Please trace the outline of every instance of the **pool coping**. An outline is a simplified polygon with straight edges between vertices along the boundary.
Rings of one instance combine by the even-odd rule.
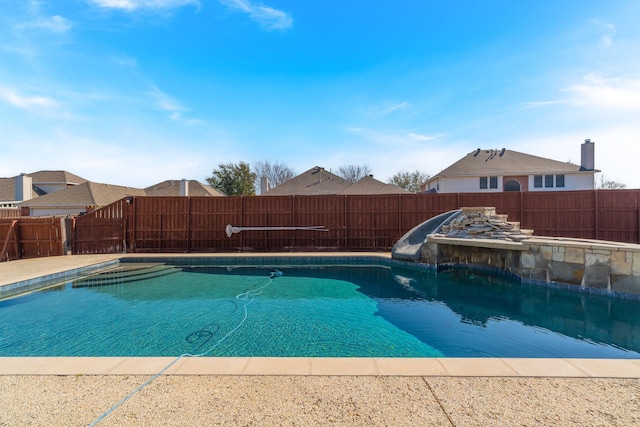
[[[176,358],[168,357],[0,357],[0,375],[58,376],[113,375],[153,375],[161,372],[166,375],[289,376],[426,376],[449,377],[529,377],[582,378],[640,378],[640,359],[568,359],[486,358],[302,358],[276,357],[272,358],[254,357],[180,357]]]
[[[541,377],[584,378],[640,378],[640,359],[574,359],[524,358],[355,358],[221,357],[43,357],[0,357],[0,375],[154,375],[166,368],[165,375],[266,375],[387,376]],[[124,258],[165,257],[169,258],[236,257],[376,257],[384,259],[392,259],[390,253],[379,252],[331,253],[310,252],[306,253],[286,253],[164,254],[123,254],[90,256],[78,255],[12,261],[0,264],[0,286],[21,282],[56,279],[64,280],[66,272],[69,276]]]

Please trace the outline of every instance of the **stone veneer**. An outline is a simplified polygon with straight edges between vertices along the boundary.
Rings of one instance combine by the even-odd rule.
[[[534,236],[523,242],[516,242],[478,239],[451,238],[435,234],[429,236],[422,248],[421,262],[437,266],[462,265],[496,269],[512,274],[528,282],[554,284],[572,289],[626,296],[640,297],[640,245],[591,240]]]

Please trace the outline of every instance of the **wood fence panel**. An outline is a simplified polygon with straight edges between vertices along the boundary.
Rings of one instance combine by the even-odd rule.
[[[9,218],[11,219],[21,217],[21,209],[19,208],[0,208],[0,219]]]
[[[77,217],[74,225],[72,249],[74,254],[118,253],[125,252],[124,224],[122,219],[106,218],[92,218],[85,215],[80,222]]]
[[[47,257],[52,256],[59,256],[64,254],[61,219],[53,217],[42,217],[34,218],[23,217],[14,219],[0,219],[0,250],[4,247],[6,242],[6,253],[0,255],[0,260],[4,261],[25,258]]]
[[[403,194],[401,197],[401,219],[400,221],[401,235],[403,235],[417,225],[429,219],[442,213],[458,209],[458,204],[459,194]]]
[[[134,201],[135,217],[135,233],[133,245],[137,250],[168,252],[184,252],[188,251],[189,235],[187,225],[189,216],[187,208],[189,198],[185,197],[136,197]]]
[[[311,227],[314,226],[321,226],[328,230],[327,232],[317,231],[298,230],[293,233],[295,246],[304,248],[308,250],[315,248],[340,248],[346,246],[346,236],[345,232],[346,226],[345,206],[346,196],[339,196],[326,195],[322,196],[294,196],[294,222],[295,226]]]
[[[389,248],[393,245],[391,242],[395,236],[402,237],[398,231],[398,219],[400,204],[396,195],[351,195],[346,198],[346,208],[345,212],[347,227],[345,249],[363,249],[378,250],[382,248]]]
[[[19,259],[22,255],[18,245],[18,238],[17,234],[18,230],[17,225],[17,219],[0,219],[0,262]]]
[[[373,199],[374,222],[372,231],[374,242],[374,248],[391,248],[395,243],[403,234],[399,228],[400,209],[401,205],[400,201],[397,195],[380,195]]]
[[[524,193],[524,209],[525,215],[524,228],[533,228],[536,235],[594,239],[596,230],[595,223],[595,206],[594,191],[568,191],[566,192],[534,192]]]
[[[240,227],[270,227],[274,228],[295,226],[294,222],[294,204],[292,196],[281,196],[267,197],[252,196],[248,197],[243,197],[243,210],[242,215],[243,219]],[[290,247],[292,243],[293,235],[293,231],[281,230],[270,230],[268,231],[241,231],[242,236],[243,247],[252,249],[267,250]]]
[[[625,242],[636,243],[640,241],[640,214],[639,193],[635,190],[598,190],[595,194],[596,198],[597,212],[597,239]]]
[[[239,237],[236,241],[236,236],[229,238],[226,234],[226,226],[231,225],[236,226],[242,223],[242,197],[191,197],[189,212],[190,212],[190,245],[189,250],[195,252],[206,252],[228,250],[235,249],[241,247]]]

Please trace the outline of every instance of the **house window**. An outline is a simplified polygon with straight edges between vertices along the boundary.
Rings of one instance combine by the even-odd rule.
[[[516,180],[510,180],[504,183],[504,191],[507,192],[519,192],[520,190],[520,183]]]
[[[489,187],[493,189],[497,189],[498,187],[498,180],[496,176],[493,176],[489,178]]]
[[[563,175],[556,175],[555,181],[556,179],[556,187],[565,187],[565,175],[561,174]]]
[[[486,189],[488,188],[487,181],[487,177],[480,177],[480,189]]]
[[[545,184],[545,188],[548,188],[553,187],[554,177],[553,175],[545,175],[545,181],[544,179]]]
[[[543,184],[543,176],[541,175],[535,175],[534,178],[534,188],[542,188]]]

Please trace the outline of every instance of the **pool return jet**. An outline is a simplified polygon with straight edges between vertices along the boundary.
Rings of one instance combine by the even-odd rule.
[[[327,232],[330,231],[323,226],[307,226],[303,227],[297,226],[288,226],[280,227],[282,226],[266,227],[236,227],[229,224],[226,227],[226,233],[229,238],[234,234],[243,231],[276,231],[291,230],[295,230],[318,231]]]

